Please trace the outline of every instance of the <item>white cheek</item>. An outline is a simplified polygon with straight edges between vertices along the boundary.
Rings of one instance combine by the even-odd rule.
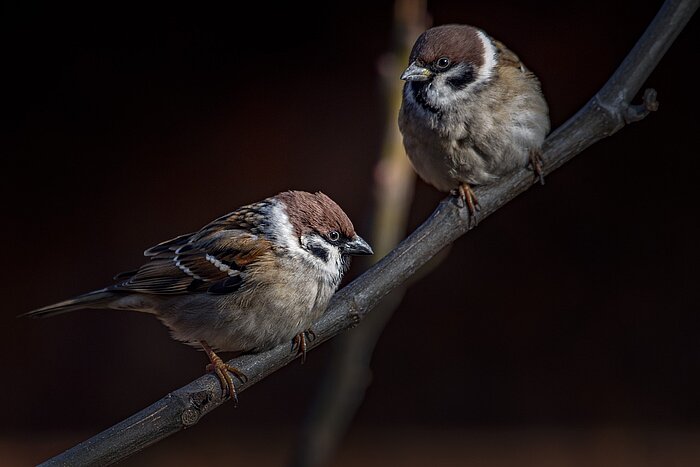
[[[334,281],[339,281],[343,273],[343,267],[342,256],[338,248],[329,244],[319,237],[314,235],[302,236],[300,240],[305,255],[304,256],[310,264],[325,276],[330,278]],[[326,252],[327,260],[318,257],[309,252],[313,247],[322,249]]]
[[[478,74],[473,82],[461,89],[455,89],[447,80],[458,77],[466,72],[466,65],[461,64],[446,72],[437,75],[429,85],[426,94],[428,102],[434,107],[446,110],[456,106],[460,107],[464,107],[464,101],[470,98],[473,94],[474,86],[481,82]]]
[[[322,277],[325,277],[335,284],[339,283],[344,271],[342,256],[338,248],[330,245],[319,237],[310,235],[299,238],[295,235],[293,228],[286,213],[284,206],[278,203],[273,206],[271,213],[274,228],[273,233],[277,241],[286,248],[291,255],[299,260],[303,261],[307,266],[312,268],[319,272]],[[312,242],[320,247],[324,248],[328,255],[328,261],[325,261],[309,252],[309,247]]]
[[[462,89],[456,90],[447,83],[447,79],[453,74],[458,74],[464,71],[455,68],[443,74],[439,74],[430,85],[427,92],[427,97],[430,103],[436,107],[446,109],[469,98],[474,93],[474,88],[482,85],[493,77],[497,59],[497,51],[490,38],[483,31],[478,31],[478,36],[482,43],[484,51],[484,64],[475,71],[476,75],[473,82]]]
[[[449,107],[457,101],[462,100],[462,94],[466,94],[466,90],[460,90],[456,92],[447,82],[449,76],[445,75],[437,75],[428,87],[427,95],[429,100],[435,107],[444,109]]]

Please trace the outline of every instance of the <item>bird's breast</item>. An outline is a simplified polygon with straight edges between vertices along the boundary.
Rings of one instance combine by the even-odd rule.
[[[172,331],[174,338],[193,344],[204,339],[213,348],[222,351],[255,351],[267,349],[290,340],[299,333],[309,328],[323,313],[335,290],[332,285],[302,268],[285,265],[284,261],[279,264],[254,273],[245,279],[245,286],[235,293],[224,295],[198,294],[191,296],[189,300],[176,300],[169,306],[164,306],[158,316]]]

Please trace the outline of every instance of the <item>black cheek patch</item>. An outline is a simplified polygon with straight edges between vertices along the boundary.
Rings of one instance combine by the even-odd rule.
[[[462,89],[474,81],[474,73],[472,68],[468,67],[458,74],[454,76],[449,77],[446,81],[452,88],[457,89]]]
[[[319,258],[323,261],[326,262],[328,261],[329,257],[328,251],[324,248],[319,246],[311,245],[310,244],[309,249],[310,253]]]

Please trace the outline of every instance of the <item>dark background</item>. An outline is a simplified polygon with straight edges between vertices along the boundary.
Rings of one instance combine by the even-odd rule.
[[[317,8],[294,3],[274,7],[261,3],[258,7],[85,5],[77,6],[5,5],[2,17],[3,107],[3,297],[1,361],[4,377],[0,454],[10,462],[37,462],[121,420],[202,374],[206,358],[200,353],[170,339],[167,330],[153,317],[117,312],[84,310],[48,320],[17,320],[16,314],[109,284],[113,274],[140,265],[142,251],[155,243],[196,229],[221,214],[289,188],[324,191],[345,208],[361,235],[370,235],[373,173],[386,120],[376,63],[390,45],[392,2],[329,2]],[[498,433],[665,433],[664,455],[689,449],[698,458],[700,356],[698,303],[697,152],[697,60],[698,18],[691,21],[646,84],[659,90],[660,111],[595,145],[456,242],[444,263],[410,290],[379,343],[374,360],[372,385],[351,432],[357,456],[396,440],[405,447],[411,432],[425,444],[445,442],[450,433],[472,433],[464,439],[493,436],[494,451],[510,445]],[[568,118],[602,86],[653,17],[662,2],[637,1],[503,2],[429,1],[435,25],[453,22],[477,25],[510,46],[541,79],[555,128]],[[311,353],[305,366],[294,363],[243,394],[238,409],[227,403],[192,429],[166,440],[140,457],[159,463],[168,452],[192,452],[223,436],[217,452],[246,452],[255,466],[250,445],[281,453],[292,443],[330,354],[328,344]],[[409,231],[421,223],[444,195],[417,181]],[[457,446],[468,458],[467,442],[457,436]]]

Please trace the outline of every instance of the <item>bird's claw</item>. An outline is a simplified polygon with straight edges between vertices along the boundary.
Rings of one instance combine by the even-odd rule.
[[[479,202],[471,187],[466,183],[460,183],[458,190],[458,194],[463,201],[468,211],[469,219],[469,226],[472,228],[478,226],[478,219],[477,214],[481,209]]]
[[[535,174],[535,182],[539,181],[541,185],[545,184],[544,176],[543,163],[540,150],[536,150],[532,149],[534,150],[530,150],[530,162],[532,167]]]
[[[211,362],[206,367],[206,371],[215,373],[222,387],[223,397],[229,396],[234,401],[234,405],[238,405],[238,395],[233,381],[232,374],[238,378],[243,383],[248,382],[248,377],[241,371],[237,368],[224,362],[205,342],[201,342],[202,346]]]
[[[292,345],[292,351],[297,351],[297,355],[301,353],[301,364],[305,363],[306,359],[307,347],[307,342],[312,342],[316,338],[316,334],[310,328],[298,334],[293,338]]]

